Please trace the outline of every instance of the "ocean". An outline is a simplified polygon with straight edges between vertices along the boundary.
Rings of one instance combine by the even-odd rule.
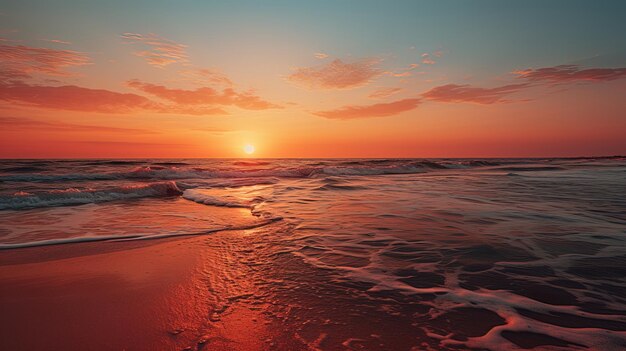
[[[230,242],[243,254],[241,261],[252,268],[245,280],[256,286],[254,294],[244,294],[225,304],[244,303],[257,306],[312,349],[419,350],[476,349],[498,350],[539,347],[610,350],[626,349],[626,157],[545,159],[167,159],[97,160],[0,160],[0,252],[70,244],[79,251],[81,243],[104,244],[111,241],[172,240],[238,230],[249,234]],[[276,342],[288,337],[277,334]]]

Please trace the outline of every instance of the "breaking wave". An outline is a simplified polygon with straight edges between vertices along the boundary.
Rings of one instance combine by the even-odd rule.
[[[257,198],[246,200],[232,196],[225,195],[219,196],[210,195],[202,192],[205,190],[210,190],[208,189],[189,189],[184,191],[183,198],[194,202],[203,204],[208,205],[228,207],[251,208],[253,207],[255,203],[259,203],[265,199]]]
[[[320,164],[312,166],[279,168],[253,168],[249,166],[262,166],[267,164],[262,162],[252,163],[246,163],[245,168],[219,169],[198,168],[154,165],[137,167],[129,171],[121,172],[97,173],[79,173],[57,174],[27,173],[0,175],[0,182],[55,182],[101,180],[162,180],[195,179],[236,178],[256,178],[265,177],[288,178],[304,178],[329,175],[339,176],[344,175],[374,175],[422,173],[431,170],[457,168],[456,164],[448,164],[441,162],[405,160],[401,161],[391,161],[385,160],[380,162],[364,161],[356,163],[348,163],[337,165],[328,165]],[[234,164],[242,167],[242,162],[238,162]]]
[[[162,182],[158,183],[116,187],[102,190],[69,188],[64,190],[56,190],[45,192],[32,193],[21,191],[15,193],[11,195],[0,196],[0,210],[16,210],[30,208],[57,206],[76,205],[99,202],[148,197],[156,197],[181,195],[182,191],[178,187],[175,182]]]

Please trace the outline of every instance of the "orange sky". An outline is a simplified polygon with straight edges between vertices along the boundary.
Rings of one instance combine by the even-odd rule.
[[[516,28],[506,28],[472,47],[453,34],[476,38],[460,27],[426,35],[420,28],[400,28],[404,13],[380,13],[390,40],[376,38],[376,28],[363,27],[358,17],[342,17],[341,26],[333,27],[334,35],[327,26],[315,27],[305,8],[269,9],[263,12],[222,7],[214,11],[231,14],[209,23],[210,11],[178,16],[169,9],[167,21],[153,21],[129,10],[128,19],[113,9],[100,23],[96,8],[76,16],[45,8],[43,3],[0,8],[4,20],[0,32],[0,158],[244,157],[243,145],[255,145],[255,157],[528,157],[626,154],[626,64],[601,47],[586,53],[589,38],[550,51],[548,44],[523,42],[524,55],[517,55],[518,46],[502,47],[497,44],[507,32],[513,38]],[[349,11],[323,3],[316,11]],[[380,11],[364,6],[362,16],[374,16]],[[545,23],[546,36],[552,35],[555,24]],[[116,23],[105,24],[107,16],[120,16]],[[291,31],[277,24],[291,20]],[[562,28],[574,27],[575,22],[557,24]],[[462,21],[476,21],[469,12]],[[45,14],[50,21],[36,21]]]

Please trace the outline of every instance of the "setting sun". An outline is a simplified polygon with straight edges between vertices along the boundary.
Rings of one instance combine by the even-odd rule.
[[[626,20],[626,0],[342,0],[137,1],[0,0],[0,299],[0,350],[320,350],[408,351],[413,350],[626,350]]]
[[[249,155],[253,154],[255,152],[255,148],[254,146],[250,144],[246,144],[244,147],[244,152]]]

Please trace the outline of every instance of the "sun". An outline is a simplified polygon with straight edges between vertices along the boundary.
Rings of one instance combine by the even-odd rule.
[[[250,155],[254,153],[255,152],[255,148],[254,145],[250,144],[246,144],[243,149],[246,154]]]

